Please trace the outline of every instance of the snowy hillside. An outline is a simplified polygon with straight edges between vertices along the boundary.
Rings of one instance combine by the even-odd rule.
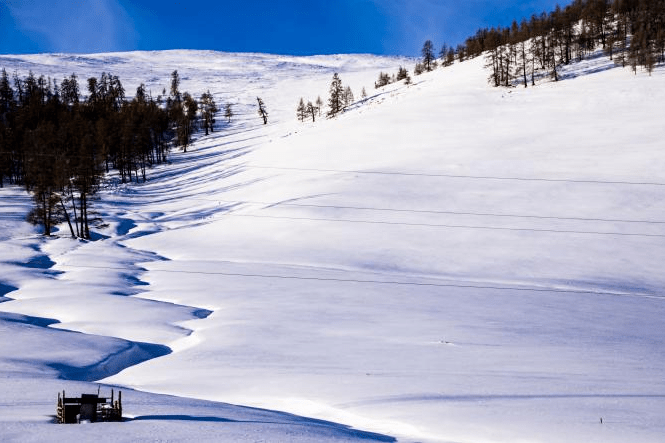
[[[665,434],[665,306],[662,267],[665,257],[664,68],[649,76],[615,68],[600,56],[568,68],[563,81],[531,88],[500,89],[488,87],[480,58],[414,78],[414,84],[372,88],[379,71],[395,72],[400,64],[412,68],[412,61],[370,56],[291,57],[182,51],[81,56],[2,56],[0,67],[61,78],[74,72],[82,79],[108,71],[119,76],[129,92],[143,81],[155,96],[167,85],[170,71],[179,69],[183,88],[197,95],[209,88],[218,103],[235,102],[240,114],[228,125],[220,115],[216,133],[199,139],[185,152],[172,152],[169,163],[150,170],[147,184],[121,184],[111,175],[94,208],[109,226],[96,229],[96,241],[84,242],[62,236],[43,240],[24,220],[30,199],[20,188],[0,188],[0,289],[7,300],[0,305],[0,327],[8,338],[0,346],[0,428],[11,441],[100,434],[111,440],[153,438],[241,441],[314,441],[379,440],[481,442],[660,442]],[[57,390],[95,389],[97,380],[131,389],[126,400],[130,423],[74,429],[49,425]],[[334,119],[300,124],[294,116],[299,97],[326,99],[333,71],[359,96],[363,85],[371,96]],[[263,97],[271,114],[266,127],[256,114],[255,96]]]

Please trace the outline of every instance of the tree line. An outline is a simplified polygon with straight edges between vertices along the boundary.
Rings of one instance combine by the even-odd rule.
[[[179,146],[186,151],[195,131],[202,127],[206,133],[213,131],[217,109],[209,90],[198,101],[188,93],[179,91],[180,79],[176,70],[172,72],[170,94],[153,98],[141,83],[132,99],[127,99],[120,78],[103,72],[99,78],[91,77],[86,81],[87,97],[83,97],[77,76],[73,74],[59,83],[43,76],[37,77],[31,72],[24,79],[15,74],[11,82],[4,68],[0,73],[0,188],[6,180],[9,184],[22,185],[31,193],[34,204],[28,217],[29,221],[44,226],[44,235],[50,235],[54,225],[67,221],[72,237],[90,239],[91,203],[100,186],[103,176],[111,170],[117,170],[122,183],[146,180],[146,168],[167,161],[167,154],[172,146]],[[227,118],[233,114],[227,104]]]
[[[537,78],[544,75],[558,81],[560,67],[585,58],[600,48],[618,65],[625,67],[630,66],[635,74],[638,68],[643,68],[650,74],[658,63],[665,63],[665,0],[575,0],[569,5],[523,19],[518,23],[516,19],[507,27],[482,28],[455,48],[444,44],[436,57],[433,43],[427,39],[421,51],[422,58],[414,68],[415,76],[434,69],[439,65],[443,67],[485,54],[485,66],[490,72],[488,82],[495,86],[509,86],[519,82],[526,87],[535,85]],[[379,86],[390,83],[390,77],[380,77]]]
[[[600,47],[618,65],[631,67],[634,72],[640,67],[651,73],[657,64],[665,62],[665,0],[576,0],[564,8],[557,6],[554,11],[532,16],[529,20],[513,21],[510,27],[502,28],[481,29],[473,36],[468,38],[458,54],[458,59],[478,56],[486,52],[486,66],[490,71],[488,81],[495,86],[508,86],[518,81],[525,86],[534,85],[538,72],[545,72],[555,81],[559,80],[558,69],[563,65],[582,60]]]
[[[558,68],[574,61],[580,61],[600,47],[617,65],[630,66],[635,73],[640,66],[651,74],[656,64],[665,62],[665,0],[577,0],[564,8],[558,7],[550,13],[532,17],[530,21],[523,20],[519,25],[515,20],[510,28],[494,29],[479,35],[471,41],[474,54],[483,48],[487,49],[486,67],[490,69],[489,82],[495,86],[509,85],[517,80],[525,86],[534,85],[537,71],[546,72],[555,81],[559,80]]]

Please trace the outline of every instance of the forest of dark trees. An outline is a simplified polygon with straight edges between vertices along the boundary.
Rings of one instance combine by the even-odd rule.
[[[33,195],[34,205],[28,220],[44,226],[44,235],[50,235],[54,225],[67,221],[72,237],[90,238],[90,202],[99,188],[102,177],[112,169],[117,170],[122,182],[146,180],[146,168],[166,161],[170,146],[181,146],[185,151],[199,122],[199,115],[206,133],[213,130],[214,116],[217,109],[209,92],[203,94],[200,106],[192,96],[179,90],[180,80],[177,71],[172,72],[170,94],[164,99],[160,96],[154,99],[147,92],[142,83],[131,100],[127,99],[119,77],[104,73],[98,78],[87,79],[87,98],[83,99],[77,77],[73,75],[59,83],[31,73],[24,79],[15,74],[11,82],[4,68],[0,73],[0,187],[7,183],[24,186]]]
[[[539,72],[545,72],[555,81],[559,79],[557,69],[574,61],[583,59],[600,48],[619,65],[631,67],[635,73],[639,66],[650,73],[657,64],[665,62],[665,0],[575,0],[564,8],[558,6],[554,11],[533,16],[520,22],[514,21],[510,27],[502,28],[481,29],[454,50],[456,59],[460,61],[486,54],[486,66],[490,71],[489,82],[495,86],[509,86],[517,82],[521,83],[526,87],[530,82],[533,86]],[[442,60],[449,60],[451,49],[444,47],[440,53]]]

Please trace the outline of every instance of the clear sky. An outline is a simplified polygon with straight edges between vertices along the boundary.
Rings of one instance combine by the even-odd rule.
[[[443,43],[456,45],[482,27],[509,26],[512,20],[553,9],[558,2],[551,0],[232,0],[0,0],[0,53],[8,54],[46,52],[97,52],[172,49],[206,49],[237,52],[260,52],[284,54],[372,53],[377,54],[418,55],[424,41],[430,38],[438,48]]]

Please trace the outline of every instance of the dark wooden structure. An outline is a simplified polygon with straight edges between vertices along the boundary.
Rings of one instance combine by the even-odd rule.
[[[80,397],[66,397],[64,389],[62,395],[58,392],[58,400],[56,413],[57,422],[63,424],[73,423],[116,422],[122,420],[122,402],[121,391],[119,391],[117,401],[114,397],[114,391],[111,389],[111,398],[101,397],[97,394],[84,394]]]

